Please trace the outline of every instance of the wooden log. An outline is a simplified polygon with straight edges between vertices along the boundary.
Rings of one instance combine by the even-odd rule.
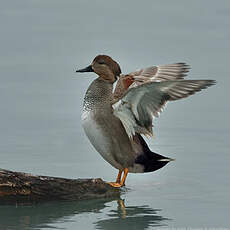
[[[11,202],[34,202],[43,201],[66,200],[78,200],[100,198],[105,198],[120,197],[120,189],[115,188],[111,186],[99,178],[95,179],[70,179],[54,177],[46,176],[40,176],[28,174],[29,173],[16,172],[0,169],[0,203]]]

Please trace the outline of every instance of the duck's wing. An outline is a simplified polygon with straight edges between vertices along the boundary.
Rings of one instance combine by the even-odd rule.
[[[114,99],[117,100],[122,97],[123,94],[130,88],[135,87],[139,85],[144,84],[151,81],[152,82],[158,82],[172,80],[176,80],[183,79],[186,75],[190,68],[187,64],[183,63],[175,63],[173,64],[163,65],[147,67],[147,68],[140,69],[134,72],[128,73],[130,74],[122,75],[120,76],[115,89],[114,92]]]
[[[212,80],[170,80],[172,81],[153,82],[149,82],[129,89],[123,96],[120,100],[113,104],[114,111],[114,115],[120,119],[129,137],[131,138],[137,133],[143,134],[147,136],[153,136],[152,123],[153,117],[158,117],[163,108],[167,101],[171,101],[176,100],[187,97],[216,83]]]

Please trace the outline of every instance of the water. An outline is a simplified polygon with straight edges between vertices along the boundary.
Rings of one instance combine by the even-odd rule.
[[[95,78],[94,74],[81,75],[73,73],[76,68],[87,66],[96,55],[102,53],[110,55],[119,62],[124,73],[146,66],[183,61],[193,66],[188,79],[216,79],[218,84],[203,92],[184,100],[170,103],[155,124],[155,139],[148,140],[149,145],[153,151],[177,159],[157,172],[142,175],[128,174],[127,188],[119,200],[104,200],[77,202],[50,203],[31,205],[0,205],[0,230],[19,229],[109,229],[198,228],[229,228],[230,199],[229,136],[230,131],[228,94],[229,78],[230,1],[158,1],[115,1],[95,0],[63,1],[59,0],[39,1],[3,1],[0,10],[0,26],[1,30],[0,43],[0,104],[1,108],[0,123],[0,144],[1,168],[38,174],[74,178],[100,177],[111,182],[115,177],[117,172],[97,154],[83,133],[80,120],[83,96],[90,82]]]

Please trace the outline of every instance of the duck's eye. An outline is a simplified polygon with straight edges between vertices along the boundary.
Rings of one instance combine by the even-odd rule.
[[[102,61],[97,62],[102,65],[102,64],[106,64]]]

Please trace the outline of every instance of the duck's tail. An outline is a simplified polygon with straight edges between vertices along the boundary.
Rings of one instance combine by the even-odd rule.
[[[148,146],[144,139],[143,139],[141,135],[137,134],[136,133],[135,138],[138,138],[139,143],[142,145],[142,149],[143,149],[142,153],[136,158],[135,163],[140,164],[144,166],[144,172],[150,172],[155,171],[165,166],[168,162],[173,161],[176,159],[169,158],[156,153],[151,151]]]

